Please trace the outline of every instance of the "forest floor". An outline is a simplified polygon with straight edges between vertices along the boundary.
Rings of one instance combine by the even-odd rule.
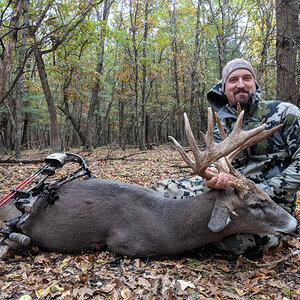
[[[178,256],[145,259],[121,257],[107,250],[73,255],[43,252],[36,248],[9,254],[0,264],[0,299],[20,299],[24,300],[37,299],[83,299],[228,299],[300,299],[300,242],[299,237],[284,237],[280,246],[271,252],[267,250],[261,259],[250,260],[242,256],[236,257],[219,253],[211,253],[204,247]],[[91,170],[96,177],[118,180],[148,187],[160,180],[170,178],[188,177],[193,175],[180,158],[178,153],[169,146],[162,146],[148,151],[140,151],[133,149],[122,151],[116,148],[102,148],[89,153],[83,153],[76,148],[73,152],[84,156]],[[0,163],[0,198],[43,165],[43,160],[50,153],[45,150],[23,152],[22,163]],[[62,176],[73,168],[72,164],[67,164],[57,171],[58,176]],[[300,219],[299,199],[296,217]],[[9,157],[0,157],[1,161]]]

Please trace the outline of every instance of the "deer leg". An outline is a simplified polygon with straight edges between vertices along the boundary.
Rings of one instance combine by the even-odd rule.
[[[6,256],[9,251],[9,250],[16,251],[20,250],[22,247],[21,245],[15,242],[8,239],[5,239],[1,242],[4,243],[0,245],[0,259],[1,259]]]
[[[0,259],[4,258],[7,254],[9,252],[10,248],[8,245],[0,245]]]

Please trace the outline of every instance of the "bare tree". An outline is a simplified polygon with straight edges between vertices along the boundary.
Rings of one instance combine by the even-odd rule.
[[[177,113],[180,108],[180,97],[179,86],[178,63],[178,45],[177,38],[178,40],[177,33],[177,19],[176,4],[176,0],[172,0],[171,17],[171,21],[170,19],[171,25],[171,40],[172,56],[171,65],[172,63],[171,70],[172,68],[173,86],[173,98],[175,99],[175,103],[176,103],[173,108],[173,117],[172,119],[174,123],[175,133],[176,138],[180,139],[181,141],[183,134],[182,129],[183,127],[181,122],[181,118],[176,119],[176,115],[181,116],[181,113]]]
[[[23,76],[21,76],[18,81],[16,86],[15,109],[15,113],[14,117],[15,121],[15,125],[14,132],[15,130],[14,139],[14,148],[16,152],[16,157],[19,158],[21,157],[22,133],[22,113],[23,99],[24,89]],[[26,61],[25,56],[26,50],[26,46],[28,34],[29,16],[28,17],[29,11],[29,0],[24,0],[22,8],[23,14],[23,24],[26,26],[22,32],[21,44],[18,50],[18,67],[17,73],[22,73],[21,70],[23,66],[24,61]]]
[[[140,1],[138,0],[134,1],[130,0],[130,12],[129,10],[130,16],[130,30],[132,35],[131,39],[132,39],[133,54],[132,55],[129,51],[132,62],[133,60],[134,78],[134,82],[133,87],[135,103],[135,125],[136,123],[135,130],[135,141],[138,141],[138,137],[140,125],[139,112],[139,77],[139,62],[138,64],[139,56],[138,49],[137,32],[138,28],[137,24],[138,16]]]
[[[142,59],[143,57],[142,66],[142,77],[141,98],[141,123],[139,143],[139,147],[140,149],[144,149],[146,145],[146,128],[147,124],[146,119],[146,107],[147,97],[146,93],[147,81],[147,62],[146,64],[147,56],[147,52],[146,48],[149,28],[149,11],[150,13],[149,4],[149,0],[146,0],[144,5],[144,32],[142,40],[143,40],[142,53]]]
[[[193,122],[194,104],[195,100],[199,94],[199,84],[197,68],[199,60],[200,52],[200,17],[202,2],[202,0],[198,0],[197,3],[197,9],[196,26],[195,30],[194,47],[193,55],[191,65],[191,85],[190,100],[190,104],[189,117],[192,124]]]
[[[8,75],[11,69],[12,59],[13,54],[16,46],[19,27],[19,22],[23,0],[16,0],[15,4],[13,8],[8,28],[8,32],[3,35],[1,31],[0,44],[1,49],[0,58],[0,104],[1,104],[6,87]],[[4,22],[3,17],[5,11],[10,9],[10,5],[13,3],[10,0],[5,8],[2,12],[0,19],[0,24],[2,27]],[[6,34],[8,38],[5,44],[4,40]]]
[[[92,93],[91,100],[89,107],[87,120],[85,132],[86,140],[85,149],[91,149],[93,141],[93,131],[94,119],[95,111],[96,107],[99,103],[100,79],[102,75],[103,69],[104,54],[105,48],[106,26],[103,26],[100,31],[100,37],[99,44],[97,48],[97,64],[96,69],[97,77],[96,82],[92,89]],[[114,0],[104,0],[104,4],[102,13],[101,17],[99,10],[96,8],[97,17],[99,22],[107,22],[109,14],[110,8]]]
[[[287,101],[296,105],[300,105],[300,100],[299,87],[297,86],[296,75],[296,69],[297,53],[299,50],[299,45],[297,45],[297,39],[299,39],[300,27],[298,20],[298,16],[300,11],[300,4],[299,0],[276,0],[276,12],[277,30],[276,49],[277,71],[277,99],[283,101]]]
[[[234,4],[231,0],[218,0],[216,5],[213,0],[207,0],[210,9],[211,15],[210,23],[214,25],[216,29],[216,39],[218,48],[219,70],[220,78],[221,76],[223,67],[225,66],[227,59],[237,54],[241,44],[244,40],[245,35],[247,30],[247,24],[243,24],[243,26],[239,26],[239,22],[244,21],[247,14],[243,11],[246,0],[240,1]],[[234,46],[229,47],[229,43],[234,37]]]

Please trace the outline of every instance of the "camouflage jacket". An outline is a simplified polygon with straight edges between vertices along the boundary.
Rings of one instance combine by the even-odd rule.
[[[259,125],[264,118],[267,125],[266,129],[269,129],[279,124],[285,125],[273,135],[241,153],[233,162],[234,166],[243,174],[252,180],[271,197],[274,201],[283,206],[289,213],[295,209],[296,192],[300,189],[300,109],[290,103],[277,101],[266,101],[261,99],[260,94],[260,88],[257,83],[257,91],[252,94],[252,102],[249,110],[244,119],[243,128],[245,130],[251,129]],[[236,121],[237,117],[236,113],[228,104],[227,98],[223,93],[220,81],[215,87],[208,92],[208,100],[211,106],[217,111],[225,130],[228,135],[231,132]],[[216,141],[220,140],[219,132],[216,127],[215,132]]]

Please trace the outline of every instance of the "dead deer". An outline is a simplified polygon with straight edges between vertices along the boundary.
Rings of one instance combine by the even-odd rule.
[[[200,151],[191,130],[187,116],[185,114],[185,124],[186,132],[195,160],[190,159],[183,149],[175,140],[171,138],[185,162],[199,175],[205,178],[211,178],[216,173],[208,172],[207,167],[214,163],[219,170],[228,173],[232,182],[232,187],[225,190],[212,190],[188,199],[169,199],[148,188],[120,182],[93,178],[87,180],[73,181],[65,184],[58,188],[56,192],[59,197],[53,204],[49,204],[46,197],[40,197],[32,207],[31,211],[26,220],[17,224],[19,230],[31,239],[31,244],[50,251],[67,252],[79,252],[107,247],[112,251],[119,254],[132,257],[145,257],[178,254],[221,239],[229,235],[240,233],[265,234],[277,234],[281,233],[292,234],[296,233],[297,227],[297,220],[269,198],[265,192],[257,188],[255,184],[237,172],[230,163],[234,157],[246,148],[273,134],[279,127],[269,130],[265,130],[265,124],[246,132],[242,130],[243,111],[240,113],[233,132],[227,137],[219,124],[223,139],[222,143],[216,144],[213,138],[213,114],[210,108],[208,114],[208,131],[206,137],[202,132],[206,145],[206,151]]]

